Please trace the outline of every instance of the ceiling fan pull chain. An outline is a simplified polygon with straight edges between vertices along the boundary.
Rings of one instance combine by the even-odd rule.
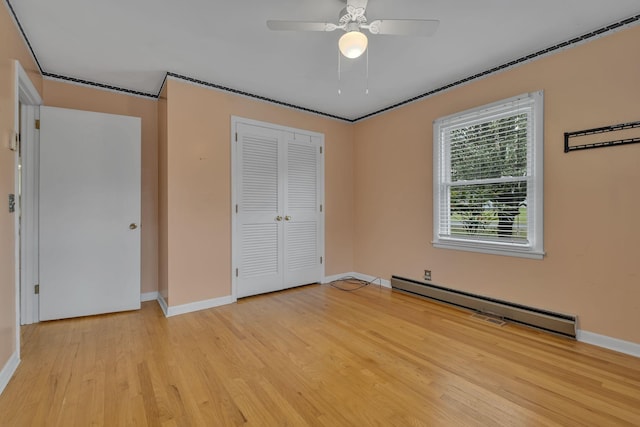
[[[341,95],[341,54],[339,50],[338,53],[338,95]]]
[[[366,90],[365,92],[367,96],[369,93],[369,50],[371,49],[367,49],[366,54]]]

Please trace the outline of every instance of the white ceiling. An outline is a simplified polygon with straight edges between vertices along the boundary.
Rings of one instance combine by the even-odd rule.
[[[342,76],[339,84],[337,40],[342,32],[293,33],[268,31],[265,21],[271,19],[335,22],[344,3],[337,0],[9,0],[44,72],[152,94],[157,94],[167,71],[348,119],[355,119],[413,97],[639,14],[640,0],[370,0],[367,9],[368,19],[438,19],[442,22],[435,36],[427,38],[369,35],[369,95],[366,94],[366,54],[355,60],[342,59]]]

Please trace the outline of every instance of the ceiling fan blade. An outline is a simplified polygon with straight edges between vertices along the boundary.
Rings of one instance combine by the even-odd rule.
[[[367,27],[372,34],[391,35],[429,36],[433,35],[438,29],[440,22],[439,20],[380,20],[372,21]]]
[[[361,8],[366,9],[368,2],[368,0],[347,0],[347,4],[356,8]]]
[[[339,27],[334,24],[330,23],[315,22],[293,21],[271,20],[267,20],[267,26],[270,30],[279,31],[333,31]]]

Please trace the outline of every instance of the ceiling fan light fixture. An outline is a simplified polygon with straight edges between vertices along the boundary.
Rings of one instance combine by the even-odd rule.
[[[355,30],[354,31],[350,31],[341,36],[338,43],[340,52],[346,57],[352,59],[358,58],[360,56],[366,51],[368,44],[368,40],[365,34],[359,31]]]

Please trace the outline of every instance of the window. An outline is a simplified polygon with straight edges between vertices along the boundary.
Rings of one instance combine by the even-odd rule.
[[[434,123],[434,243],[435,247],[541,259],[543,254],[543,93],[539,91],[438,119]]]

